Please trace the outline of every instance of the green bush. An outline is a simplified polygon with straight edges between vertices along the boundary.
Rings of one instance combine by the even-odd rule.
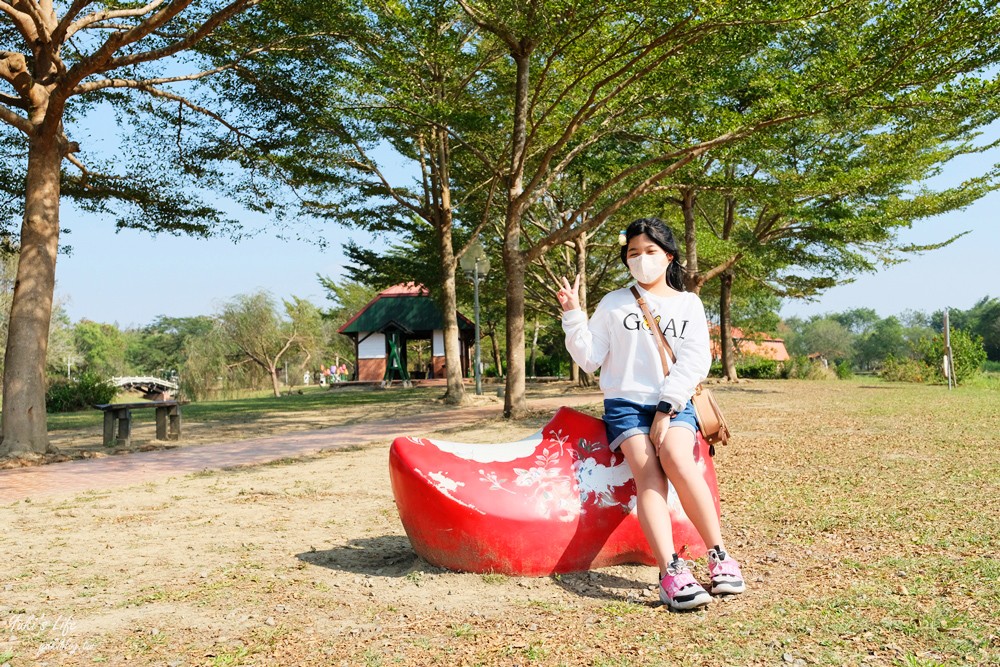
[[[987,359],[982,337],[956,329],[951,332],[950,341],[951,345],[955,380],[959,385],[978,375]],[[918,359],[932,370],[932,374],[926,381],[946,382],[942,361],[945,354],[944,334],[939,334],[929,338],[920,340],[915,346]]]
[[[801,379],[805,378],[812,363],[805,355],[796,355],[783,363],[779,371],[779,376],[783,379]]]
[[[776,360],[759,357],[747,357],[740,360],[736,366],[737,375],[741,378],[754,379],[774,379],[779,376],[778,363]]]
[[[853,371],[850,362],[843,361],[835,366],[835,372],[838,379],[850,379],[853,375]]]
[[[96,404],[104,404],[112,402],[117,392],[117,388],[108,381],[89,371],[84,371],[71,380],[61,378],[50,385],[46,393],[46,408],[48,412],[65,412],[86,409]]]
[[[810,360],[806,355],[797,355],[782,364],[778,372],[778,377],[785,379],[797,379],[820,380],[830,379],[832,375],[831,371],[823,367],[820,362]]]
[[[1000,361],[994,361],[988,360],[983,363],[981,371],[988,373],[1000,373]]]
[[[934,376],[935,370],[922,361],[905,357],[900,359],[890,356],[883,363],[878,372],[879,377],[887,381],[923,383],[931,380]]]
[[[559,376],[561,368],[564,366],[568,368],[568,361],[556,355],[537,354],[534,367],[535,372],[534,377],[552,377]],[[526,359],[526,372],[531,373],[530,359]]]

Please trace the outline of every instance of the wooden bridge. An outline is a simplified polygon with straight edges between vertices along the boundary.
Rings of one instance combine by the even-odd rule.
[[[147,376],[145,377],[112,377],[111,382],[116,386],[129,391],[136,391],[142,394],[145,399],[150,400],[162,400],[169,399],[178,389],[178,385],[170,381],[154,377]]]

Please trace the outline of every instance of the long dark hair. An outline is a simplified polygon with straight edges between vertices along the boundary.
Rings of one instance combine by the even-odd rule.
[[[663,221],[657,217],[637,219],[630,223],[624,233],[625,237],[625,243],[621,244],[621,261],[627,267],[627,261],[628,243],[636,236],[643,234],[647,235],[651,240],[673,258],[668,267],[666,273],[667,284],[672,288],[678,291],[685,291],[684,277],[686,272],[679,262],[679,250],[673,232]]]

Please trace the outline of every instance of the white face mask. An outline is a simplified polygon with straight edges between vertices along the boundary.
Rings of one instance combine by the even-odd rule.
[[[653,283],[665,275],[668,266],[670,262],[666,254],[643,254],[627,260],[631,275],[641,284],[648,284]]]

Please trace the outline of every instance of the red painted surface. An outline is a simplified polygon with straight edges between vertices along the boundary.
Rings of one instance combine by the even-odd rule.
[[[563,406],[536,436],[514,443],[469,445],[406,437],[396,438],[390,449],[390,478],[401,520],[415,552],[431,564],[453,570],[535,576],[597,568],[622,563],[655,564],[635,514],[635,486],[622,455],[608,449],[603,422]],[[706,553],[704,545],[671,491],[670,506],[674,540],[680,554],[692,559]],[[694,455],[701,464],[719,510],[716,478],[708,446],[698,435]]]

